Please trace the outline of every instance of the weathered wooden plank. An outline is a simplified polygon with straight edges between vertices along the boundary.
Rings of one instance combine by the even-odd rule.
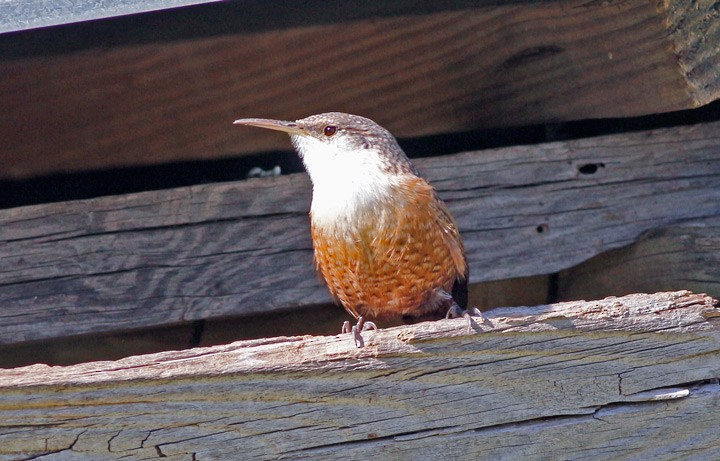
[[[692,97],[697,101],[711,101],[718,98],[720,88],[717,83],[720,72],[720,54],[709,51],[708,46],[712,43],[717,43],[717,39],[720,35],[720,22],[715,19],[717,4],[711,0],[704,0],[697,2],[683,0],[677,1],[663,0],[660,7],[665,15],[666,27],[679,64],[682,69],[681,73],[686,77],[691,90]]]
[[[632,460],[642,459],[665,460],[700,460],[709,461],[718,459],[720,452],[714,415],[720,408],[720,387],[715,384],[707,384],[673,393],[674,389],[661,389],[647,396],[658,399],[628,403],[619,403],[588,409],[587,413],[583,413],[495,427],[470,430],[435,430],[422,434],[415,434],[340,446],[315,449],[299,450],[290,454],[293,459],[310,459],[331,460],[341,456],[348,459],[495,459]],[[678,397],[684,391],[688,396]]]
[[[210,312],[230,314],[241,306],[257,306],[258,312],[296,305],[298,298],[312,305],[328,299],[314,273],[307,212],[310,186],[306,178],[300,175],[273,181],[252,181],[214,186],[204,186],[51,205],[3,210],[0,301],[7,309],[3,310],[4,332],[10,335],[4,343],[69,335],[76,333],[111,331],[136,326],[157,325],[211,317]],[[288,275],[294,288],[288,290]],[[250,290],[251,285],[266,293]]]
[[[600,2],[559,0],[555,1],[512,2],[427,14],[372,17],[346,22],[231,34],[207,38],[84,50],[69,54],[0,61],[0,177],[24,177],[47,173],[225,156],[287,146],[275,135],[233,129],[228,123],[241,116],[295,118],[334,109],[368,116],[402,137],[469,130],[480,128],[590,118],[630,116],[696,107],[716,99],[718,89],[716,42],[720,39],[713,1],[656,3],[643,0]]]
[[[165,9],[212,2],[218,0],[151,0],[133,1],[129,0],[97,1],[88,1],[80,0],[69,3],[60,2],[49,4],[40,0],[7,0],[0,4],[0,33],[15,32],[22,30],[69,24],[84,21],[90,21],[118,16],[138,14]]]
[[[562,300],[577,299],[578,295],[592,298],[641,292],[651,292],[684,289],[696,290],[700,288],[712,296],[720,297],[720,216],[703,220],[680,223],[676,225],[650,231],[643,235],[634,243],[628,246],[603,253],[579,265],[561,272],[558,281],[558,297]]]
[[[0,4],[0,34],[29,29],[43,28],[58,25],[65,25],[83,21],[90,21],[127,15],[145,13],[170,8],[175,8],[203,3],[209,3],[216,0],[151,0],[133,1],[129,0],[99,1],[87,1],[81,0],[70,3],[57,2],[49,4],[40,0],[7,0]]]
[[[314,272],[307,214],[312,186],[303,174],[20,208],[0,211],[0,343],[5,344],[37,339],[148,326],[227,315],[250,314],[329,301],[329,296]],[[628,245],[646,231],[681,221],[720,215],[719,123],[529,146],[522,146],[419,160],[415,164],[434,183],[456,217],[465,240],[473,282],[546,274],[566,269],[607,250]]]
[[[275,338],[64,367],[34,366],[0,372],[0,454],[5,460],[54,453],[61,459],[110,459],[166,456],[177,459],[226,459],[240,453],[249,459],[338,459],[418,459],[428,454],[442,452],[461,459],[539,457],[573,459],[586,458],[589,450],[600,459],[678,458],[712,459],[720,448],[715,416],[720,404],[720,387],[707,381],[720,377],[720,313],[709,296],[677,292],[491,311],[476,335],[464,335],[464,319],[433,322],[366,333],[366,348],[356,350],[350,336]]]

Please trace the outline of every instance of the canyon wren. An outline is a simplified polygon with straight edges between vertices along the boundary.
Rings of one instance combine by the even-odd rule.
[[[374,322],[396,324],[464,315],[468,320],[468,331],[471,324],[469,316],[464,310],[467,305],[468,267],[461,238],[455,221],[433,187],[420,176],[391,133],[368,118],[331,111],[295,121],[250,118],[237,120],[235,124],[259,127],[288,133],[312,181],[311,232],[316,264],[332,296],[359,322],[352,329],[357,346],[362,347],[362,326],[375,328]],[[348,331],[349,323],[345,322],[343,333]]]

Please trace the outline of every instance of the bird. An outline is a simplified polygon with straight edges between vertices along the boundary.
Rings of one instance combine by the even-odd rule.
[[[390,132],[368,118],[340,112],[327,112],[292,121],[257,118],[235,119],[234,124],[287,132],[312,182],[312,199],[310,209],[311,233],[315,264],[335,302],[340,304],[358,321],[352,328],[346,321],[341,331],[353,333],[356,347],[363,347],[362,330],[378,328],[376,323],[397,324],[465,316],[470,330],[471,321],[467,312],[469,269],[461,236],[454,218],[431,184],[421,176]]]

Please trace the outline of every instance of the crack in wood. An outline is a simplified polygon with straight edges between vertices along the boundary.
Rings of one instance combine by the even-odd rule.
[[[325,362],[344,361],[359,354],[352,344],[334,338],[276,338],[194,351],[157,354],[141,359],[155,375],[143,375],[136,360],[124,360],[135,365],[127,382],[116,378],[84,381],[109,364],[87,364],[71,367],[30,367],[25,370],[0,371],[1,413],[18,413],[10,418],[16,421],[26,413],[24,392],[32,392],[34,412],[41,411],[49,418],[81,414],[86,416],[72,423],[72,429],[90,424],[108,435],[83,439],[84,452],[94,443],[107,454],[108,439],[118,440],[117,430],[129,425],[132,430],[123,436],[122,456],[158,456],[155,447],[168,457],[190,452],[205,453],[213,447],[245,447],[242,452],[255,459],[283,456],[301,459],[328,459],[341,452],[354,459],[362,455],[411,450],[419,454],[431,446],[475,446],[479,455],[513,447],[533,447],[540,443],[532,434],[578,431],[578,440],[585,440],[595,421],[610,438],[634,417],[637,424],[660,430],[668,424],[677,425],[681,414],[703,419],[696,411],[718,401],[717,334],[706,335],[708,344],[685,334],[637,334],[585,332],[551,338],[552,332],[475,335],[464,337],[412,341],[421,354],[394,355],[394,343],[379,340],[395,338],[398,331],[380,331],[374,334],[375,356],[395,373],[354,371],[352,366],[327,373]],[[633,324],[644,316],[668,315],[669,321],[682,323],[676,316],[684,311],[697,313],[710,309],[711,299],[686,293],[648,295],[541,307],[536,314],[538,320],[577,311],[580,305],[597,314],[603,309],[627,309],[631,316],[607,317],[612,321]],[[558,368],[489,360],[500,351],[531,348]],[[313,366],[289,372],[271,362],[295,349],[282,346],[287,341],[303,342],[302,352]],[[616,357],[616,363],[599,362],[582,370],[563,372],[563,361],[589,353]],[[15,384],[24,372],[45,383],[27,390],[2,384],[2,374],[13,375]],[[452,321],[412,325],[416,338],[427,338],[428,327],[452,333]],[[410,370],[430,370],[441,379],[412,379]],[[83,372],[59,382],[46,373]],[[657,344],[680,338],[676,348],[657,348]],[[457,373],[461,381],[442,378],[441,372]],[[696,363],[707,364],[707,370],[692,370]],[[704,380],[686,380],[692,371]],[[528,308],[514,310],[524,316],[533,311]],[[140,430],[147,424],[157,425],[150,432]],[[316,347],[322,343],[331,347],[323,353]],[[200,406],[208,417],[198,420]],[[13,435],[0,429],[4,441]],[[669,358],[665,362],[653,360],[655,356]],[[701,350],[714,351],[711,355],[698,354]],[[645,300],[631,308],[633,300]],[[254,368],[242,367],[254,361]],[[227,365],[240,366],[235,372]],[[217,360],[221,368],[212,368]]]

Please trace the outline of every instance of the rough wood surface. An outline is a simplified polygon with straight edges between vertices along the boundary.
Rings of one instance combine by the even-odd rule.
[[[329,296],[314,271],[307,213],[312,189],[306,174],[212,185],[3,210],[0,215],[0,344],[94,332],[152,326],[197,319],[263,312],[330,301]],[[607,250],[628,245],[646,231],[679,222],[720,215],[720,123],[537,145],[465,153],[416,161],[418,167],[438,189],[458,221],[466,246],[473,282],[552,273],[573,266]]]
[[[720,451],[715,419],[720,406],[720,333],[718,329],[720,314],[713,299],[685,291],[532,307],[507,308],[491,311],[473,335],[465,335],[464,319],[432,322],[365,333],[367,347],[356,350],[350,336],[275,338],[66,367],[35,366],[0,371],[0,459],[26,459],[52,453],[48,459],[139,459],[163,456],[173,459],[226,459],[241,454],[248,459],[392,459],[432,459],[440,453],[461,459],[518,459],[527,457],[585,459],[590,451],[594,459],[715,459]]]
[[[558,281],[558,297],[562,300],[578,299],[579,295],[593,299],[613,295],[621,295],[631,293],[665,291],[681,289],[700,290],[720,299],[720,216],[709,219],[685,222],[647,232],[632,245],[603,253],[577,266],[561,272]]]
[[[662,0],[660,7],[664,14],[670,42],[677,57],[682,74],[686,77],[690,90],[693,99],[699,102],[716,100],[720,92],[718,81],[720,74],[720,56],[717,45],[720,34],[720,23],[717,19],[717,2],[713,0]]]
[[[242,116],[296,118],[334,109],[368,116],[402,137],[552,121],[639,115],[696,107],[718,98],[718,29],[713,1],[669,1],[663,4],[641,0],[595,2],[564,0],[492,3],[481,7],[421,14],[363,18],[342,23],[300,26],[203,38],[83,50],[67,54],[10,59],[0,61],[0,177],[22,177],[55,172],[226,156],[288,146],[282,138],[271,134],[232,128],[231,121]],[[262,10],[254,23],[263,23]]]

